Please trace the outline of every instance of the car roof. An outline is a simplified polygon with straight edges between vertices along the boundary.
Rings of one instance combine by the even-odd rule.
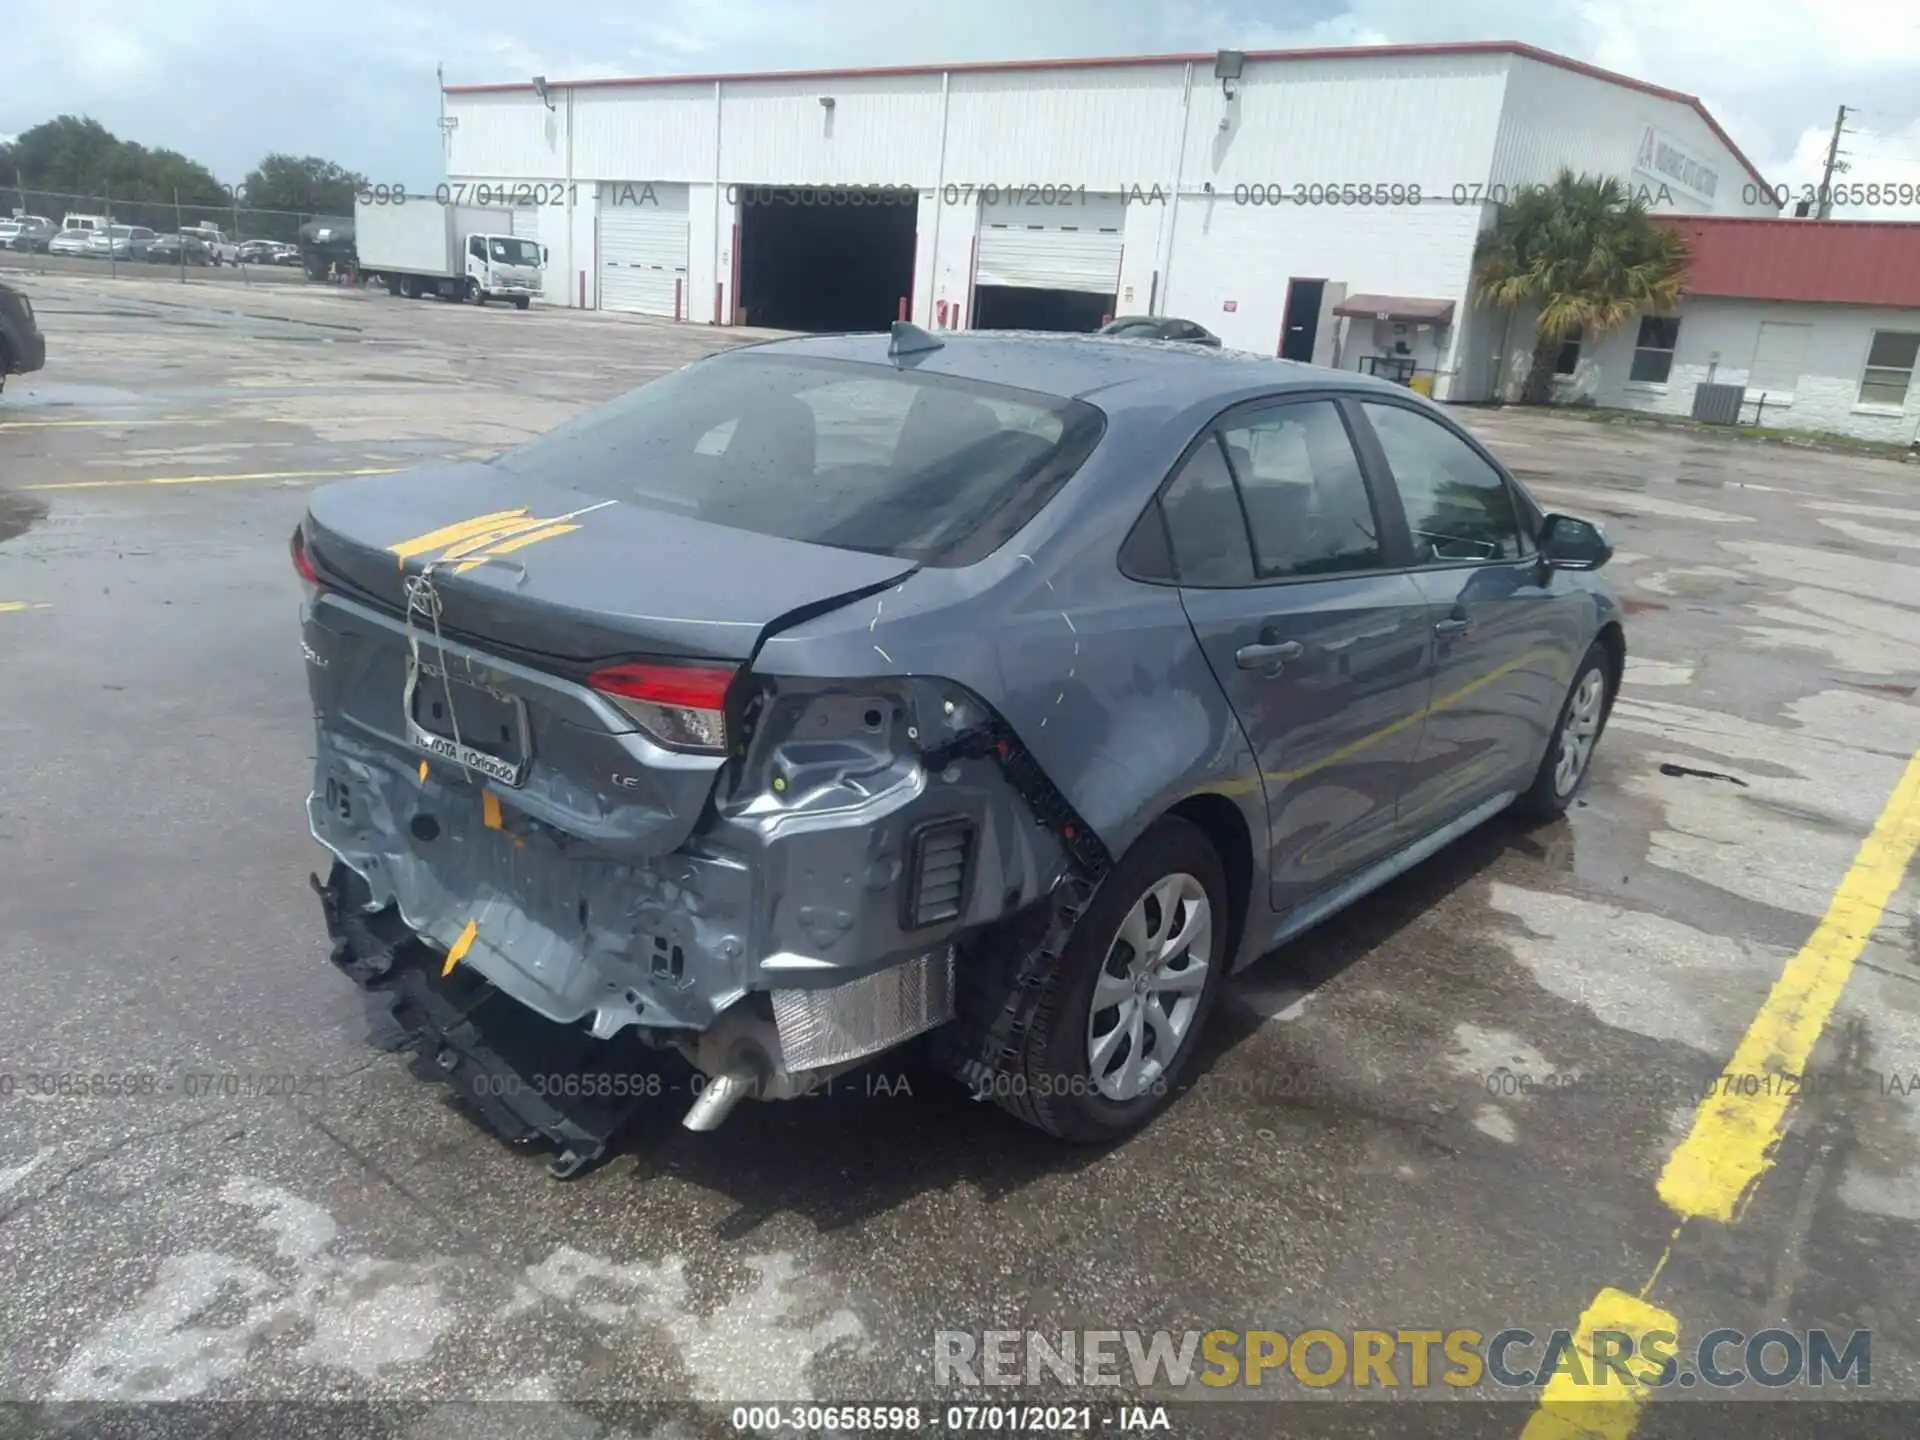
[[[1161,407],[1249,393],[1332,388],[1406,396],[1407,388],[1352,371],[1339,371],[1223,347],[1171,346],[1155,340],[1051,332],[979,331],[942,333],[940,348],[901,356],[901,362],[916,371],[1009,386],[1063,398],[1098,398],[1099,407],[1110,412],[1136,402]],[[881,333],[806,336],[765,342],[724,353],[745,354],[768,352],[889,365],[889,335]]]

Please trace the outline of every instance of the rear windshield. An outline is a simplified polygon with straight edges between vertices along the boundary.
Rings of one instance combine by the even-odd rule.
[[[511,472],[748,531],[938,565],[968,564],[993,550],[1036,513],[1093,449],[1105,423],[1100,411],[1082,402],[877,365],[739,351],[685,367],[496,458],[492,463]]]

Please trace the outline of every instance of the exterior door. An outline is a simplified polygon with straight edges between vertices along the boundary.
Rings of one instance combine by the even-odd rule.
[[[1501,792],[1524,790],[1538,764],[1577,663],[1578,601],[1537,560],[1527,511],[1504,472],[1461,432],[1423,408],[1370,399],[1358,405],[1377,443],[1414,546],[1413,578],[1425,597],[1437,649],[1432,698],[1401,804],[1402,823],[1410,830],[1427,831]]]
[[[1308,364],[1313,361],[1323,295],[1327,283],[1320,279],[1294,279],[1289,282],[1279,357]]]
[[[1273,907],[1283,913],[1393,847],[1395,808],[1416,743],[1428,689],[1432,642],[1425,595],[1405,573],[1395,540],[1383,529],[1339,403],[1325,397],[1257,405],[1227,413],[1190,455],[1162,499],[1181,595],[1197,636],[1258,760],[1269,816]]]

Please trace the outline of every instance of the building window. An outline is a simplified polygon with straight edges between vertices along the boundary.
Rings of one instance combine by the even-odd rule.
[[[1668,381],[1680,326],[1679,317],[1645,316],[1640,323],[1629,378],[1631,382],[1664,384]]]
[[[1749,391],[1784,397],[1792,396],[1804,371],[1811,343],[1812,325],[1801,323],[1763,322],[1759,328],[1754,356],[1746,386]]]
[[[1576,325],[1562,336],[1560,346],[1556,356],[1554,371],[1555,376],[1570,376],[1575,374],[1578,366],[1583,335],[1582,327]]]
[[[1920,351],[1920,333],[1875,331],[1871,344],[1859,396],[1860,403],[1904,407],[1909,387]]]

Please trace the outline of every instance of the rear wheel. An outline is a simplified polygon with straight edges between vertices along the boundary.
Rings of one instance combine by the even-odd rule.
[[[1612,698],[1611,670],[1606,650],[1596,641],[1584,656],[1570,688],[1551,739],[1531,785],[1514,803],[1514,811],[1527,818],[1550,821],[1566,811],[1590,770],[1592,756],[1610,710]]]
[[[1162,1108],[1192,1062],[1196,1041],[1229,967],[1226,881],[1220,859],[1202,832],[1185,820],[1169,816],[1143,834],[1103,882],[1064,945],[1058,964],[1020,1003],[1026,1011],[1019,1054],[991,1083],[995,1099],[1021,1118],[1055,1136],[1084,1143],[1113,1139],[1143,1125]]]
[[[416,298],[419,293],[415,281],[410,276],[403,276],[398,279],[398,294],[403,298],[411,299]]]

